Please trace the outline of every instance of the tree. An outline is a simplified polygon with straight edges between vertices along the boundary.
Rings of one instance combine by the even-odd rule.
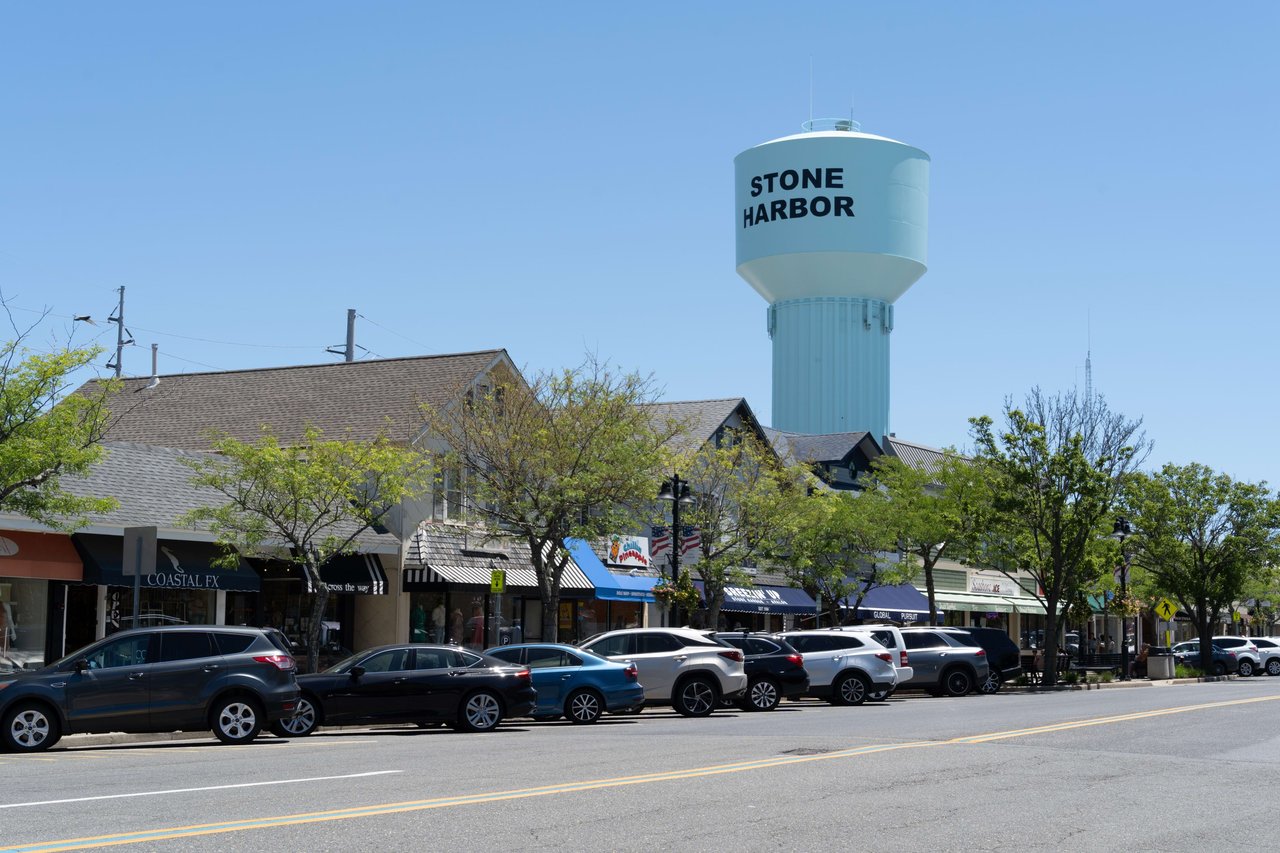
[[[1212,627],[1251,587],[1263,587],[1280,552],[1280,503],[1264,483],[1238,482],[1199,463],[1182,466],[1167,464],[1157,473],[1134,476],[1126,492],[1127,501],[1137,533],[1131,542],[1134,564],[1147,573],[1158,589],[1174,597],[1195,620],[1201,647],[1202,668],[1208,672],[1212,651]]]
[[[977,450],[975,461],[990,492],[985,502],[988,516],[980,521],[983,539],[976,548],[976,558],[1016,581],[1019,569],[1029,574],[1037,584],[1037,595],[1046,608],[1045,661],[1056,661],[1060,618],[1059,606],[1076,602],[1115,560],[1115,542],[1106,538],[1124,481],[1131,475],[1150,449],[1140,424],[1110,410],[1100,397],[1079,398],[1074,392],[1050,397],[1037,388],[1028,395],[1024,410],[1005,403],[1005,429],[997,435],[989,416],[970,419]],[[1045,675],[1051,685],[1056,678],[1056,668],[1047,664]]]
[[[101,442],[110,423],[107,399],[118,390],[117,382],[100,382],[91,393],[67,394],[70,375],[92,363],[103,351],[98,347],[62,347],[50,353],[33,352],[23,345],[24,331],[16,339],[0,345],[0,510],[17,513],[57,528],[70,529],[81,525],[88,514],[109,511],[117,504],[113,498],[78,497],[62,487],[63,475],[83,475],[106,454]]]
[[[885,515],[894,529],[898,544],[912,567],[918,561],[924,575],[930,614],[937,614],[934,569],[945,554],[964,555],[976,540],[980,522],[987,514],[985,502],[990,493],[980,479],[982,469],[954,451],[947,451],[935,465],[913,466],[894,456],[879,457],[873,463],[873,475],[870,482],[883,491],[891,510]]]
[[[307,641],[309,661],[313,669],[319,661],[321,626],[330,590],[319,569],[333,557],[355,551],[358,537],[379,525],[394,508],[426,492],[428,459],[416,450],[398,445],[383,437],[366,440],[326,439],[319,429],[307,428],[300,443],[284,447],[266,426],[257,442],[247,443],[226,435],[213,436],[212,447],[216,454],[203,459],[184,460],[193,470],[192,482],[218,492],[226,501],[218,505],[195,508],[182,518],[189,525],[207,524],[225,550],[221,562],[228,567],[238,565],[239,553],[267,555],[293,563],[301,569],[313,594]]]
[[[549,642],[557,638],[561,578],[569,559],[563,540],[570,537],[591,541],[648,519],[664,460],[663,444],[680,430],[677,425],[654,424],[642,405],[653,401],[652,381],[634,374],[620,375],[591,359],[578,368],[540,374],[528,385],[519,377],[494,376],[492,387],[472,389],[460,403],[423,409],[427,432],[443,445],[432,453],[438,471],[460,470],[465,478],[461,499],[469,521],[475,520],[490,537],[515,539],[526,545],[538,584],[542,610],[542,637]]]
[[[888,585],[905,581],[909,568],[886,559],[887,554],[896,554],[897,543],[892,525],[885,519],[889,504],[877,490],[869,490],[861,493],[815,489],[798,501],[794,524],[786,542],[787,573],[791,581],[825,604],[829,624],[836,625],[846,620],[842,608],[855,614],[867,589],[880,585]]]
[[[716,628],[728,583],[750,581],[741,570],[767,554],[773,543],[783,535],[801,486],[779,460],[771,447],[746,430],[727,431],[719,446],[707,443],[675,466],[687,472],[694,502],[682,510],[682,521],[700,530],[698,559],[689,566],[702,580],[708,627]],[[678,533],[672,545],[679,547]]]

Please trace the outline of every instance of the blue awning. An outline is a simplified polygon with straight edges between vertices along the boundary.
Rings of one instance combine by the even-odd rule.
[[[814,614],[816,610],[816,602],[804,591],[796,588],[781,586],[755,585],[750,587],[736,586],[726,586],[722,610],[732,612],[791,614]],[[704,583],[694,580],[694,586],[705,596]]]
[[[864,619],[878,619],[896,622],[928,622],[928,599],[911,584],[876,586],[866,590],[855,616]],[[845,602],[841,609],[848,609],[849,602]]]
[[[645,576],[635,576],[616,574],[608,570],[586,541],[578,539],[565,539],[565,545],[573,560],[595,588],[595,598],[603,600],[655,602],[651,590],[660,578]]]

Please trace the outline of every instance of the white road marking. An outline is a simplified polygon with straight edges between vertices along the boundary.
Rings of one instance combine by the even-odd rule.
[[[303,778],[191,788],[94,796],[77,798],[4,804],[0,804],[0,809],[59,804],[126,798],[221,790],[302,783],[359,778],[399,773],[404,772],[397,770],[384,770],[345,775]]]

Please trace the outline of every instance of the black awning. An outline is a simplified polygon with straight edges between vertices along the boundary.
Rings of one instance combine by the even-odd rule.
[[[220,547],[213,543],[158,539],[154,573],[143,575],[140,582],[141,587],[151,589],[193,589],[255,592],[260,590],[260,577],[245,559],[240,558],[238,568],[214,567],[213,560],[222,554]],[[134,577],[123,574],[123,537],[92,534],[74,534],[72,540],[85,564],[83,584],[133,587]]]
[[[336,555],[320,567],[320,574],[322,579],[333,593],[382,594],[387,593],[387,579],[378,556],[370,554]]]

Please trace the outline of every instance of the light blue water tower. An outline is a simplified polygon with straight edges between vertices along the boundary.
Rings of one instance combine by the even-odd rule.
[[[926,271],[929,156],[922,150],[891,139],[861,132],[857,123],[846,119],[820,119],[804,123],[804,132],[757,145],[735,157],[737,272],[768,301],[768,330],[773,344],[773,428],[807,434],[868,431],[878,440],[889,433],[890,334],[894,326],[893,303]]]

